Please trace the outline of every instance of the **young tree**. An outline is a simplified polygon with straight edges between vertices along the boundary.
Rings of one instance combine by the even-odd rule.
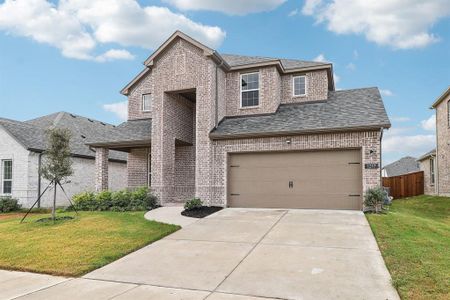
[[[52,218],[55,221],[56,201],[56,193],[57,185],[61,185],[67,178],[73,174],[72,165],[72,161],[70,157],[70,142],[71,134],[69,130],[55,128],[47,131],[48,141],[47,149],[44,153],[44,158],[41,170],[42,177],[53,183],[54,193],[53,197]]]

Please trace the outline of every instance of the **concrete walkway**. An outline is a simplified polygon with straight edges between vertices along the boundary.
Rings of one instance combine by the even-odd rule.
[[[78,279],[51,278],[42,280],[42,289],[35,286],[3,298],[3,292],[8,289],[8,282],[1,279],[4,273],[0,273],[0,299],[36,299],[182,299],[235,300],[292,299],[400,299],[390,283],[390,277],[369,226],[363,214],[359,212],[343,211],[226,209],[193,223],[165,238]],[[18,281],[16,287],[22,286]]]
[[[150,211],[145,214],[145,219],[152,220],[164,223],[178,225],[184,227],[189,225],[197,221],[199,219],[182,216],[181,213],[184,209],[182,206],[170,206],[166,207],[161,207]]]

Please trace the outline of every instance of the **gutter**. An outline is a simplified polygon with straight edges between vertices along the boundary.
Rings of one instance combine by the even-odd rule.
[[[252,138],[265,137],[271,137],[288,136],[309,134],[320,133],[346,132],[365,131],[373,131],[377,130],[390,128],[390,124],[382,124],[384,125],[370,126],[354,127],[332,128],[317,129],[303,130],[287,131],[265,132],[254,132],[234,134],[222,134],[213,132],[209,135],[211,139],[215,140],[238,139]]]

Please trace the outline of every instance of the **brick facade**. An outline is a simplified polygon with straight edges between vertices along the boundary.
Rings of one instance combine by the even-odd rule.
[[[98,191],[103,191],[108,189],[108,166],[109,166],[108,162],[109,149],[105,148],[96,148],[95,157],[96,170],[95,179],[95,190]]]
[[[450,147],[449,143],[450,139],[450,125],[448,115],[448,103],[450,100],[450,95],[448,95],[436,106],[436,118],[437,152],[437,184],[438,182],[437,190],[440,195],[450,195]]]
[[[212,141],[208,135],[221,119],[228,116],[274,113],[282,103],[323,100],[328,98],[328,72],[324,70],[309,71],[301,74],[307,76],[307,97],[292,97],[292,75],[282,75],[274,65],[248,70],[248,72],[259,71],[260,77],[260,102],[257,108],[240,108],[240,74],[245,72],[224,72],[203,50],[183,39],[179,38],[170,43],[152,62],[151,70],[130,88],[129,97],[129,119],[148,117],[139,112],[143,93],[152,93],[152,126],[151,155],[151,187],[160,200],[162,205],[183,202],[196,195],[209,205],[227,206],[227,154],[238,152],[271,151],[298,151],[328,149],[361,149],[363,166],[367,163],[381,163],[381,131],[309,134],[288,137],[293,141],[288,145],[285,137],[271,137]],[[128,168],[128,186],[144,185],[147,173],[143,149],[137,149],[130,152]],[[363,170],[362,188],[366,189],[380,184],[380,168]],[[195,101],[189,100],[181,95],[186,92],[195,92],[196,97]]]
[[[328,76],[326,70],[320,70],[318,71],[314,71],[302,73],[298,73],[287,75],[282,75],[282,90],[281,103],[293,103],[311,101],[315,101],[326,100],[328,96]],[[306,83],[307,87],[305,96],[293,96],[293,76],[305,75],[306,79]]]
[[[148,171],[149,163],[149,158],[150,148],[137,148],[131,150],[128,155],[127,168],[127,185],[131,188],[144,186],[148,186],[148,182],[149,170]]]
[[[432,195],[436,194],[436,180],[434,184],[431,181],[431,174],[430,170],[431,166],[431,158],[429,157],[420,161],[419,162],[419,166],[420,170],[424,172],[424,193],[427,195]],[[436,163],[434,160],[435,168],[435,181],[436,179]]]

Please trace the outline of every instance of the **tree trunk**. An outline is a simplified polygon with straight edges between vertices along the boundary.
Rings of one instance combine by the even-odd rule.
[[[56,217],[56,192],[57,184],[55,180],[54,185],[54,195],[53,199],[52,216],[53,222],[55,221]]]

